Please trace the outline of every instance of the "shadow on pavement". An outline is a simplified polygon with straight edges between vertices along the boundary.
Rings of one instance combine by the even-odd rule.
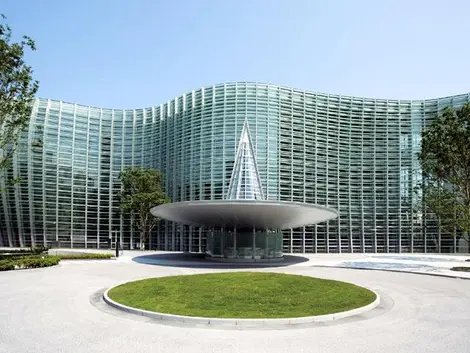
[[[305,262],[309,261],[309,259],[301,256],[285,255],[283,261],[275,262],[241,263],[217,262],[205,259],[205,254],[201,253],[168,253],[160,254],[156,254],[137,256],[132,259],[132,261],[142,264],[163,266],[176,267],[199,268],[217,269],[222,268],[266,268],[283,267]]]

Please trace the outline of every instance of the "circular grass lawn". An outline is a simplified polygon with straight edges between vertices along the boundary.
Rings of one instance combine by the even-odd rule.
[[[109,290],[108,295],[111,299],[121,304],[140,309],[162,313],[189,316],[220,318],[289,318],[322,315],[340,312],[364,306],[371,303],[376,299],[376,295],[369,290],[349,283],[288,274],[257,272],[227,272],[219,273],[153,278],[123,284]]]

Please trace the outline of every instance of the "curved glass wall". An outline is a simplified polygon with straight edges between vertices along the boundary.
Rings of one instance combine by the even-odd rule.
[[[134,248],[138,240],[129,220],[118,213],[119,171],[126,166],[137,165],[156,168],[164,173],[166,189],[173,201],[222,199],[227,193],[238,143],[245,119],[249,123],[263,194],[266,199],[314,203],[338,209],[338,219],[313,226],[284,231],[283,248],[284,252],[459,252],[457,236],[442,232],[429,216],[419,211],[413,189],[421,179],[417,156],[422,128],[447,106],[459,107],[470,100],[468,95],[416,101],[372,99],[325,94],[266,84],[240,82],[217,85],[192,91],[164,104],[150,108],[126,110],[98,108],[39,98],[35,103],[29,128],[22,138],[9,175],[22,178],[22,182],[1,195],[0,210],[0,246],[27,246],[39,244],[95,248],[108,247],[116,231],[125,248]],[[148,245],[153,249],[184,251],[206,251],[207,230],[163,222],[153,234]]]

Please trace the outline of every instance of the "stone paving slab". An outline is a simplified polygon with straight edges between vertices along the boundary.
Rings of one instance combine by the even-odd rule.
[[[429,254],[346,254],[337,255],[329,258],[309,254],[305,256],[309,258],[308,264],[312,266],[337,267],[362,269],[366,269],[390,271],[399,271],[411,273],[444,276],[456,278],[470,279],[470,272],[452,271],[450,268],[459,266],[470,267],[470,262],[464,261],[470,258],[470,256],[456,256]]]
[[[295,353],[305,352],[366,353],[411,353],[415,352],[438,353],[446,352],[459,353],[470,353],[470,337],[468,333],[470,322],[470,281],[430,276],[417,276],[413,274],[379,271],[361,271],[352,269],[317,267],[303,264],[277,268],[256,268],[252,271],[270,271],[312,276],[350,282],[373,289],[394,303],[378,315],[340,324],[281,330],[274,329],[228,330],[171,326],[149,322],[144,319],[135,320],[126,315],[119,315],[102,310],[90,302],[95,293],[123,282],[146,278],[181,274],[234,271],[229,268],[186,268],[140,264],[125,255],[111,265],[102,263],[83,263],[79,265],[4,272],[0,273],[0,352],[17,353],[30,352],[39,353],[52,352],[69,353],[83,352],[92,353],[127,352],[196,353],[200,352]]]
[[[446,276],[458,278],[470,278],[470,272],[451,271],[450,267],[465,266],[470,267],[470,262],[464,261],[470,259],[470,255],[409,254],[292,254],[286,254],[286,261],[276,264],[262,264],[246,265],[240,264],[232,265],[224,263],[221,264],[202,261],[195,261],[183,253],[167,252],[154,252],[124,251],[123,256],[119,257],[120,261],[135,261],[143,264],[165,266],[203,268],[251,268],[255,267],[266,268],[293,267],[310,267],[315,266],[381,270],[398,271],[423,274]]]

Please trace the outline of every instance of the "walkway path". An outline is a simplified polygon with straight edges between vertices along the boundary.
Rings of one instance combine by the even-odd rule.
[[[364,269],[385,270],[399,271],[453,277],[470,278],[470,272],[459,272],[449,270],[453,267],[464,266],[470,267],[470,262],[464,261],[470,259],[470,255],[448,255],[426,254],[320,254],[310,255],[305,255],[309,260],[308,265]]]
[[[357,261],[364,259],[369,263],[384,260],[365,256],[357,259],[311,255],[309,261],[278,268],[254,268],[253,271],[275,271],[342,280],[366,286],[378,291],[389,302],[381,312],[369,318],[327,326],[315,326],[284,330],[225,330],[203,327],[198,328],[163,325],[105,309],[96,302],[100,291],[123,282],[147,277],[232,270],[228,268],[199,268],[162,266],[137,263],[131,259],[136,253],[124,252],[124,256],[114,260],[72,263],[64,261],[61,265],[51,268],[0,273],[0,352],[72,352],[102,353],[119,352],[286,352],[385,352],[440,352],[470,352],[470,336],[467,331],[470,326],[470,281],[460,279],[381,271],[360,271],[355,269],[315,267],[319,265],[330,265],[334,262]],[[387,257],[386,262],[401,261]]]

